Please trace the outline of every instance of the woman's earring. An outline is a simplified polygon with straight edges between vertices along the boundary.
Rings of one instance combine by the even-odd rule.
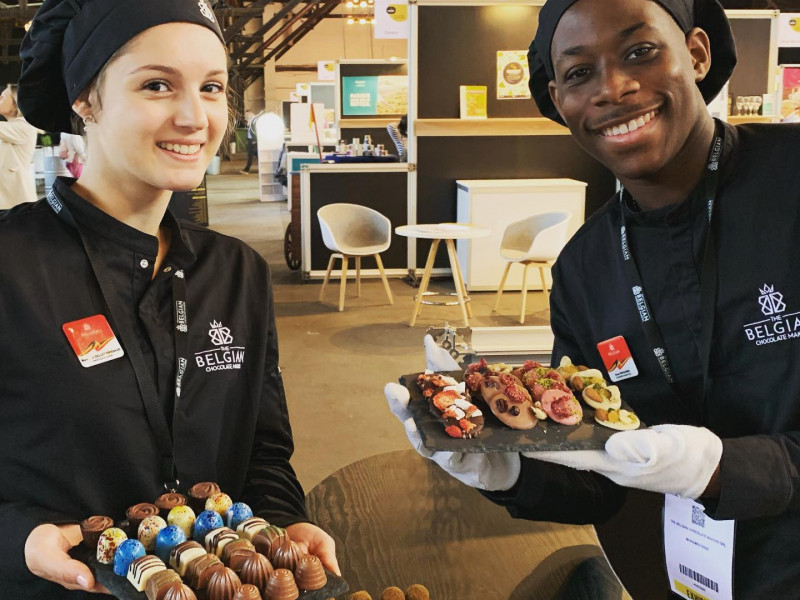
[[[95,122],[94,116],[90,114],[84,117],[83,116],[83,121],[84,125],[92,124],[96,123]]]

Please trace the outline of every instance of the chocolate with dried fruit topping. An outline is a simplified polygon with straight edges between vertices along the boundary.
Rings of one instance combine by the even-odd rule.
[[[181,583],[181,578],[173,569],[167,569],[156,573],[149,578],[145,587],[146,596],[148,600],[163,600],[166,591],[176,583]]]
[[[304,555],[298,562],[295,572],[296,583],[302,591],[322,589],[327,584],[327,577],[321,562],[317,556],[311,555]]]
[[[80,523],[80,527],[83,538],[82,542],[85,547],[93,551],[96,549],[99,538],[103,531],[114,526],[114,522],[110,517],[97,515],[88,518]]]

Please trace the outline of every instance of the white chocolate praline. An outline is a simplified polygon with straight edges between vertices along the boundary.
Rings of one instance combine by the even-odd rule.
[[[97,547],[96,558],[99,563],[109,565],[113,563],[116,550],[120,544],[128,539],[126,533],[120,529],[112,527],[105,530],[100,536]]]
[[[154,552],[158,533],[168,525],[161,516],[151,515],[142,520],[138,528],[137,535],[138,540],[140,541],[148,552]]]
[[[240,538],[251,540],[262,529],[268,526],[269,524],[266,520],[260,517],[252,517],[243,521],[237,528],[237,532]]]
[[[214,554],[219,557],[222,555],[222,550],[226,544],[239,539],[239,535],[231,529],[226,527],[222,527],[213,530],[208,533],[205,538],[205,546],[208,553]]]
[[[205,549],[201,547],[193,547],[185,550],[179,554],[177,562],[171,559],[171,565],[181,577],[185,577],[188,565],[192,560],[206,555],[207,553]]]
[[[139,592],[144,591],[148,580],[153,575],[158,572],[166,570],[166,565],[157,556],[151,555],[146,555],[132,562],[128,570],[127,579],[134,587]]]
[[[167,524],[179,527],[184,533],[187,539],[192,539],[192,534],[193,528],[196,518],[194,511],[189,506],[181,505],[171,509],[167,517]]]

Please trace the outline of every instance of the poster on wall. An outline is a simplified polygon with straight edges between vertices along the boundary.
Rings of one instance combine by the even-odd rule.
[[[800,47],[800,13],[780,13],[778,20],[778,47]]]
[[[488,118],[487,103],[487,86],[475,86],[463,85],[459,87],[460,95],[460,118],[469,120],[472,119],[484,119]]]
[[[408,103],[408,77],[404,75],[390,75],[386,76],[348,76],[342,77],[342,116],[359,116],[402,115],[407,113]]]
[[[531,95],[528,84],[530,78],[527,57],[527,51],[523,50],[497,51],[497,99],[530,99]]]
[[[782,73],[781,79],[782,83],[782,93],[780,109],[780,116],[784,119],[799,109],[800,109],[800,65],[780,65]]]
[[[318,77],[317,77],[319,81],[335,81],[335,61],[322,61],[318,61]]]
[[[374,31],[374,35],[375,39],[408,39],[410,30],[408,14],[408,0],[375,0],[374,5],[375,24]]]

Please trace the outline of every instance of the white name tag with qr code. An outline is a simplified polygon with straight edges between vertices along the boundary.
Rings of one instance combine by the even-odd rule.
[[[691,500],[667,494],[665,498],[664,517],[664,539],[667,571],[672,591],[689,600],[733,600],[733,555],[735,524],[734,520],[716,521],[705,515],[703,506]]]

